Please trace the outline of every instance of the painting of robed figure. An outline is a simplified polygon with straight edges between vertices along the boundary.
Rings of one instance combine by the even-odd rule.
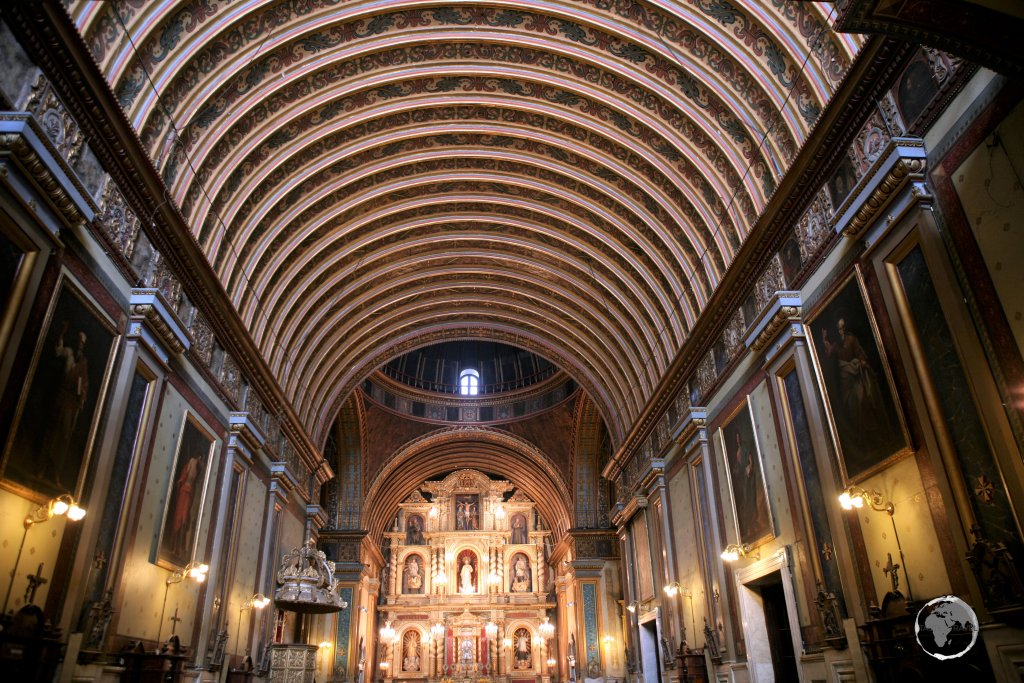
[[[65,274],[60,279],[25,380],[2,464],[2,478],[15,488],[35,492],[42,497],[53,497],[64,493],[81,494],[80,488],[95,435],[97,419],[115,347],[115,329],[105,317]]]
[[[808,325],[813,349],[820,368],[828,407],[834,427],[845,478],[856,479],[868,475],[888,459],[904,450],[908,443],[897,409],[890,380],[882,359],[873,324],[863,298],[857,276],[851,276],[838,290]]]
[[[175,462],[169,486],[159,539],[158,562],[181,569],[194,559],[194,552],[201,518],[212,451],[215,440],[198,422],[194,416],[187,413],[183,420]]]
[[[738,409],[720,431],[724,459],[726,463],[726,472],[733,495],[734,509],[737,530],[740,543],[754,546],[770,538],[774,535],[765,479],[748,401],[743,401]]]

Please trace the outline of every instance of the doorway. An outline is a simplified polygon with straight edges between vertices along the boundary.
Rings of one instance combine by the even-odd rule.
[[[747,585],[760,594],[774,678],[776,682],[799,681],[799,674],[796,656],[793,649],[793,635],[780,571],[775,571]]]
[[[656,618],[652,618],[639,624],[641,665],[644,683],[660,683],[660,658],[659,653],[658,622]]]
[[[802,638],[788,563],[788,555],[783,549],[773,555],[736,570],[736,577],[740,614],[743,625],[743,637],[747,654],[747,665],[750,679],[759,683],[785,683],[801,681],[803,672],[798,659],[802,651]]]

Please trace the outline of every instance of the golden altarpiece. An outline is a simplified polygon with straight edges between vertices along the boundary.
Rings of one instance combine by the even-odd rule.
[[[467,679],[550,681],[549,648],[554,629],[546,613],[556,605],[548,600],[548,578],[544,548],[549,533],[535,510],[535,505],[506,480],[493,480],[478,470],[459,470],[438,481],[426,481],[402,503],[392,530],[387,534],[390,550],[381,618],[385,625],[381,632],[381,673],[385,681]]]

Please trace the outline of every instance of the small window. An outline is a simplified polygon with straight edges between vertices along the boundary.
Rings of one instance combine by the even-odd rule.
[[[465,396],[476,396],[479,392],[480,375],[478,371],[474,369],[466,369],[460,372],[459,381],[459,394]]]

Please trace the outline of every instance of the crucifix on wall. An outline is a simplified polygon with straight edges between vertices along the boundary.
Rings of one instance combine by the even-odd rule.
[[[172,622],[172,634],[173,636],[176,632],[177,623],[182,620],[178,615],[178,608],[176,605],[174,614],[168,619]]]
[[[41,575],[44,563],[40,563],[35,574],[27,576],[28,584],[24,597],[24,604],[28,605],[34,603],[37,589],[49,581]]]

